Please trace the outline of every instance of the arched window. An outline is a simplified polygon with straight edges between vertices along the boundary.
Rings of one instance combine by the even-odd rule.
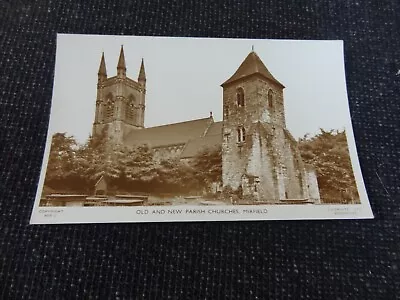
[[[126,103],[125,112],[125,116],[126,120],[131,121],[134,119],[135,101],[135,97],[132,95],[131,94],[128,98],[128,101]]]
[[[109,93],[106,98],[105,105],[105,113],[104,118],[106,122],[108,122],[112,120],[114,115],[114,99],[112,94],[110,93]]]
[[[239,107],[243,107],[245,105],[244,96],[244,92],[243,87],[242,89],[241,87],[237,89],[237,94],[236,92],[237,100],[237,104]]]
[[[237,130],[237,139],[239,143],[244,142],[246,137],[245,128],[243,127],[239,127]]]
[[[273,95],[272,90],[269,90],[268,93],[268,97],[267,95],[268,101],[268,106],[269,108],[273,108]]]

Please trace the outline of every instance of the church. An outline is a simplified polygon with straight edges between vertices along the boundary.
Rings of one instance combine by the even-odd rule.
[[[204,148],[213,149],[222,148],[222,186],[234,190],[240,190],[243,196],[252,199],[256,203],[280,204],[285,203],[321,203],[316,173],[312,166],[306,165],[303,161],[296,141],[286,127],[284,104],[284,85],[273,76],[255,52],[251,51],[231,77],[221,84],[222,94],[223,121],[215,122],[211,113],[205,118],[159,126],[144,128],[146,100],[146,75],[143,58],[137,80],[127,77],[124,50],[122,45],[119,57],[116,76],[108,77],[106,67],[104,52],[101,58],[98,76],[95,118],[92,132],[93,136],[105,133],[109,142],[115,145],[122,145],[131,148],[146,144],[153,149],[155,158],[178,158],[188,161]]]

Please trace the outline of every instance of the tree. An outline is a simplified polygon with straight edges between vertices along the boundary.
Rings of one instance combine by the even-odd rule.
[[[125,166],[126,176],[130,179],[134,181],[140,181],[146,183],[152,182],[157,175],[155,168],[155,164],[152,149],[147,145],[142,145],[132,150],[127,150],[122,158],[122,162]]]
[[[87,190],[90,191],[93,189],[94,185],[101,176],[105,177],[108,183],[112,183],[120,177],[121,171],[120,165],[121,157],[125,154],[123,149],[116,147],[111,149],[107,142],[105,129],[101,134],[89,138],[86,144],[85,144],[79,148],[76,159],[76,166],[80,173],[83,175]]]
[[[46,184],[54,190],[63,191],[92,193],[97,180],[103,175],[111,188],[119,191],[142,192],[175,193],[180,194],[194,191],[198,192],[208,190],[213,182],[221,182],[222,172],[222,164],[221,147],[214,149],[203,149],[191,162],[185,162],[178,159],[166,159],[159,161],[154,159],[153,150],[147,145],[142,145],[133,149],[116,146],[111,147],[108,143],[106,133],[90,137],[85,144],[78,146],[74,138],[62,133],[55,134],[52,141],[52,145],[46,179]]]
[[[69,136],[65,133],[55,133],[52,138],[52,140],[49,158],[45,181],[45,185],[55,189],[68,190],[75,184],[79,184],[79,174],[76,169],[76,154],[78,149],[76,141],[72,136]]]
[[[321,128],[319,133],[313,137],[306,135],[299,141],[299,147],[303,160],[307,163],[313,165],[316,170],[321,197],[321,201],[329,203],[342,203],[359,202],[358,194],[350,158],[345,131],[326,131]]]
[[[90,137],[87,142],[83,145],[78,146],[74,138],[63,133],[57,133],[53,135],[48,167],[45,181],[45,185],[61,192],[65,191],[72,192],[82,192],[89,193],[93,191],[94,185],[99,178],[104,175],[106,179],[119,177],[120,170],[118,169],[118,165],[113,156],[117,155],[119,151],[111,151],[107,147],[105,131],[104,133],[94,137]]]
[[[199,152],[195,157],[192,163],[192,166],[194,171],[194,175],[197,180],[202,188],[208,189],[212,183],[218,183],[222,181],[222,150],[220,145],[218,148],[214,149],[206,148]]]

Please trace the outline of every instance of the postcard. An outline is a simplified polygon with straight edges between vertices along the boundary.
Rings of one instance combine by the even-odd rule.
[[[373,218],[358,159],[347,97],[342,41],[274,40],[81,35],[58,34],[53,95],[47,142],[30,224],[133,222],[281,220]]]

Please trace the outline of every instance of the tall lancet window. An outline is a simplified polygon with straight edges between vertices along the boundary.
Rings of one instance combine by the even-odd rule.
[[[244,92],[243,88],[239,87],[241,88],[238,88],[236,92],[237,100],[237,104],[239,107],[243,107],[245,104],[244,96]]]
[[[135,97],[132,95],[130,95],[126,104],[125,111],[125,117],[128,122],[133,122],[134,118],[135,102]]]
[[[239,127],[237,130],[237,139],[239,143],[244,142],[246,137],[246,135],[245,128],[243,127]]]
[[[107,122],[111,121],[113,119],[114,113],[114,102],[113,95],[110,93],[109,93],[106,98],[105,104],[104,119]]]
[[[269,108],[273,108],[273,94],[272,90],[269,90],[268,93],[268,97],[267,95],[268,101],[268,106]]]

